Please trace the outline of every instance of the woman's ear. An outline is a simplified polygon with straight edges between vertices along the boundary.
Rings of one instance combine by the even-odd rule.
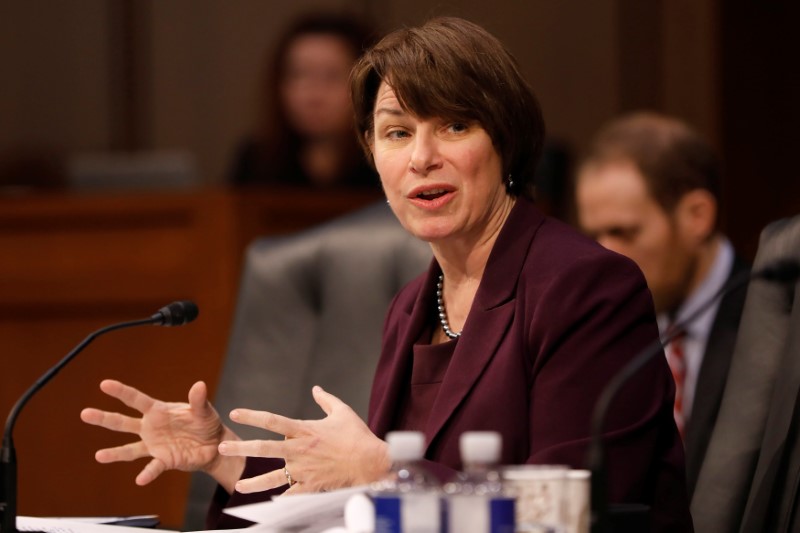
[[[690,235],[697,243],[707,241],[715,232],[718,213],[718,203],[710,191],[703,189],[696,189],[685,193],[676,206],[675,213],[684,235]]]
[[[369,147],[370,155],[374,155],[374,137],[371,130],[368,130],[363,133],[364,137],[364,141],[367,146]]]
[[[374,136],[371,130],[364,132],[364,142],[368,149],[368,153],[365,154],[370,165],[375,169],[374,148]]]

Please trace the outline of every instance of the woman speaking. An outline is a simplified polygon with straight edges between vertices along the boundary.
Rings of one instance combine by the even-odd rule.
[[[636,265],[539,212],[531,200],[532,179],[545,132],[538,102],[505,47],[483,29],[462,19],[439,18],[419,27],[395,31],[365,53],[351,72],[351,89],[360,139],[379,174],[388,202],[405,229],[432,246],[434,258],[427,272],[402,289],[389,308],[366,424],[344,403],[316,386],[311,393],[327,416],[320,420],[297,420],[262,411],[234,409],[231,420],[285,434],[285,440],[239,441],[211,408],[202,382],[192,387],[188,404],[166,404],[115,381],[102,382],[103,391],[142,411],[140,420],[90,409],[81,414],[86,422],[141,435],[139,442],[97,453],[99,462],[152,457],[136,482],[147,483],[167,468],[204,470],[220,481],[216,504],[236,505],[258,491],[319,491],[377,480],[390,467],[384,436],[389,430],[418,430],[426,434],[426,460],[442,478],[460,468],[458,440],[463,431],[492,430],[503,435],[503,464],[542,463],[584,467],[593,405],[609,379],[658,335],[650,293]],[[605,426],[611,501],[650,505],[653,531],[692,531],[685,489],[682,445],[672,418],[674,387],[665,359],[656,358],[621,392]]]

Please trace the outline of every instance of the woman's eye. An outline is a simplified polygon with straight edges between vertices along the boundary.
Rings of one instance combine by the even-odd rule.
[[[460,123],[456,122],[449,125],[448,128],[451,132],[456,133],[462,133],[468,130],[468,125],[465,123]]]
[[[404,138],[408,136],[408,133],[404,130],[389,130],[391,131],[387,132],[386,137],[390,139],[399,139]]]

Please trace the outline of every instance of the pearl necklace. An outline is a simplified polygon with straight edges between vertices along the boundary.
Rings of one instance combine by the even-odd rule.
[[[443,299],[443,274],[440,274],[437,284],[436,296],[437,300],[437,307],[439,315],[439,319],[444,332],[449,339],[456,339],[461,336],[461,332],[456,333],[451,330],[448,322]]]

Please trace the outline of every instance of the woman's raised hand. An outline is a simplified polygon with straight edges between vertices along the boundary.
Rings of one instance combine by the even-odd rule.
[[[204,382],[196,382],[188,392],[188,403],[166,402],[154,399],[140,391],[115,380],[103,380],[100,385],[102,391],[142,414],[140,418],[88,408],[81,411],[81,418],[84,422],[114,431],[136,434],[141,440],[121,446],[98,450],[94,456],[100,464],[144,458],[151,459],[136,478],[137,485],[147,485],[166,470],[203,471],[209,474],[230,491],[243,470],[244,458],[223,458],[218,453],[218,446],[222,440],[239,440],[225,425],[207,399],[207,388]]]
[[[278,470],[252,478],[240,480],[235,486],[237,491],[247,493],[266,490],[287,484],[289,472],[293,484],[286,493],[311,492],[333,489],[367,483],[379,478],[390,468],[386,443],[374,435],[367,426],[349,406],[336,397],[315,386],[312,391],[314,399],[327,416],[320,420],[295,420],[268,412],[245,409],[237,409],[231,412],[231,419],[236,422],[273,431],[286,436],[285,440],[223,441],[219,447],[220,454],[230,457],[243,456],[282,458],[286,461],[286,469]]]

